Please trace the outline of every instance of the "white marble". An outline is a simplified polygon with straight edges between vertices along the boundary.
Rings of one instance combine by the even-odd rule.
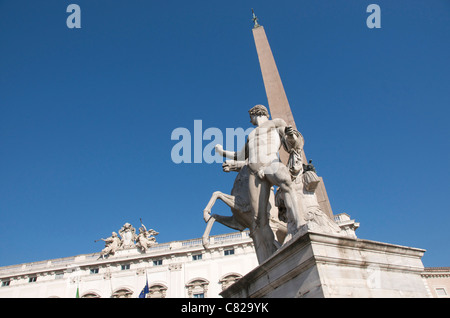
[[[242,278],[236,283],[220,294],[224,297],[229,298],[243,297],[248,298],[335,298],[382,298],[405,297],[429,297],[421,276],[424,268],[421,259],[425,251],[421,249],[328,234],[308,232],[302,235],[297,235],[287,244],[277,251],[274,255]]]

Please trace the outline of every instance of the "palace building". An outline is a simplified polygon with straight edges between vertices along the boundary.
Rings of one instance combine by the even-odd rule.
[[[145,296],[149,298],[209,298],[220,297],[218,293],[258,265],[249,231],[221,235],[211,236],[208,250],[203,247],[202,238],[158,244],[151,247],[144,253],[137,247],[122,248],[105,258],[101,258],[100,253],[86,254],[70,257],[3,267],[0,268],[0,298],[50,298],[54,297],[67,298],[135,298],[139,296],[144,287],[148,284],[148,292]]]
[[[145,286],[149,286],[145,298],[219,298],[222,291],[258,266],[255,250],[248,231],[210,236],[208,249],[204,248],[202,238],[165,243],[155,244],[144,252],[136,245],[118,249],[114,254],[103,258],[101,253],[84,254],[76,256],[36,262],[0,267],[0,298],[138,298]],[[440,268],[424,268],[422,278],[430,297],[450,297],[450,267]],[[336,222],[347,232],[353,232],[359,226],[345,214],[335,215]]]

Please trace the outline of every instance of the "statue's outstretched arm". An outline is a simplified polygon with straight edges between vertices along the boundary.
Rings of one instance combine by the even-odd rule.
[[[222,168],[224,172],[228,172],[233,171],[239,172],[246,163],[246,161],[238,161],[232,160],[234,161],[226,161],[222,164]]]
[[[232,151],[227,151],[223,149],[222,145],[216,144],[215,149],[216,153],[223,157],[237,161],[244,161],[248,156],[248,148],[247,150],[248,144],[247,146],[248,140],[246,144],[240,151],[236,152]]]
[[[223,149],[222,145],[217,144],[215,147],[215,149],[216,153],[223,157],[230,159],[234,159],[237,155],[237,153],[233,151],[227,151]]]
[[[142,220],[140,217],[140,222],[145,232],[146,230],[147,232],[147,230],[145,226],[142,222]]]

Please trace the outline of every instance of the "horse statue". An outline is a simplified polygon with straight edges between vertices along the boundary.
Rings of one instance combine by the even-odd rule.
[[[250,204],[248,184],[249,180],[249,168],[247,161],[226,161],[223,165],[224,172],[234,171],[239,172],[235,180],[230,195],[219,191],[214,192],[209,202],[203,212],[204,219],[207,224],[205,231],[202,238],[202,242],[205,249],[207,249],[210,243],[209,235],[215,221],[233,229],[241,231],[245,230],[246,228],[250,229],[250,236],[252,236],[255,221],[252,216]],[[286,224],[278,219],[278,210],[275,206],[275,200],[273,191],[271,191],[267,212],[270,216],[270,226],[276,239],[274,243],[278,247],[282,246],[286,233]],[[215,214],[211,214],[211,210],[218,198],[231,208],[232,216],[226,216]]]

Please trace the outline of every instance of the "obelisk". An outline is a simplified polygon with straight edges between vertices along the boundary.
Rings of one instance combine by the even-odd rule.
[[[286,94],[274,59],[265,31],[263,26],[259,25],[257,21],[258,20],[253,11],[253,20],[255,24],[253,30],[253,34],[259,60],[268,102],[272,118],[281,118],[285,120],[287,124],[296,129],[295,123]]]
[[[272,118],[281,118],[289,125],[298,131],[295,122],[277,67],[263,26],[258,23],[258,20],[252,8],[254,25],[252,30],[257,52],[269,107]],[[333,214],[324,184],[323,180],[320,176],[321,181],[316,191],[316,196],[321,209],[331,218],[333,218]],[[289,155],[281,147],[280,152],[280,158],[282,162],[287,163]],[[304,163],[307,163],[306,155],[303,150]]]

